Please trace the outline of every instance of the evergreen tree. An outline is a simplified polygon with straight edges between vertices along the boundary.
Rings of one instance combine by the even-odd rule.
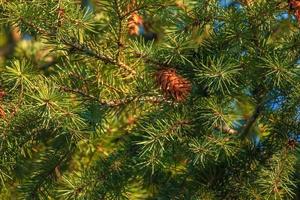
[[[66,0],[0,0],[1,32],[0,45],[0,199],[83,199],[87,200],[110,199],[154,199],[229,200],[300,199],[300,172],[298,144],[300,132],[300,0],[264,0],[223,1],[213,0],[96,0],[92,1]]]

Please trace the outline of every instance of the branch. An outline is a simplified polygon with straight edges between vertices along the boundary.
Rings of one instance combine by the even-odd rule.
[[[165,102],[169,103],[173,103],[170,101],[168,101],[163,98],[154,96],[143,96],[129,97],[121,99],[107,100],[101,100],[94,96],[86,93],[78,89],[74,89],[63,86],[59,86],[61,90],[66,91],[64,92],[69,92],[73,93],[78,94],[90,100],[95,101],[102,105],[110,107],[115,107],[124,105],[130,103],[135,102],[144,103],[146,102],[154,104]]]
[[[104,62],[104,63],[108,63],[111,64],[116,65],[124,69],[132,74],[136,74],[136,71],[129,67],[129,66],[122,62],[116,62],[113,58],[103,55],[100,54],[92,50],[86,46],[80,44],[76,42],[71,42],[64,39],[62,41],[64,45],[66,45],[72,47],[72,49],[74,49],[85,54],[98,59]]]
[[[146,4],[142,5],[130,10],[124,14],[120,16],[120,19],[123,19],[129,16],[133,13],[139,11],[143,9],[149,8],[158,9],[170,7],[178,7],[178,5],[176,4],[168,4],[170,5],[166,4],[166,5],[161,4],[157,3],[159,4],[154,4],[150,5]]]
[[[240,137],[245,137],[248,133],[253,125],[256,121],[260,115],[263,109],[264,103],[264,101],[261,101],[256,107],[253,113],[249,119],[247,121],[247,123],[246,123],[241,131]]]
[[[100,60],[104,62],[104,63],[108,63],[119,66],[132,74],[136,74],[136,71],[132,69],[126,64],[122,62],[118,62],[113,59],[113,58],[103,55],[100,54],[96,52],[84,45],[79,44],[78,42],[68,41],[64,39],[62,39],[62,43],[65,45],[72,47],[72,49],[74,49],[87,55],[91,56]],[[38,32],[46,36],[53,37],[55,36],[55,34],[47,31],[47,30],[41,28],[32,23],[32,22],[24,20],[25,19],[21,17],[20,19],[21,21],[22,22],[36,30]]]
[[[52,165],[51,168],[44,172],[44,173],[36,175],[38,176],[36,177],[40,179],[35,184],[35,185],[32,189],[32,190],[29,195],[31,197],[34,199],[36,198],[37,192],[47,180],[51,175],[54,172],[56,172],[58,166],[59,167],[65,160],[69,159],[72,154],[74,149],[70,151],[69,151],[66,153],[61,157],[58,160],[53,167]]]
[[[33,23],[30,21],[25,20],[23,17],[20,17],[20,21],[26,25],[29,26],[35,30],[39,33],[40,33],[46,36],[51,36],[49,37],[54,36],[56,35],[54,34],[49,32],[44,29],[39,27],[40,26],[37,26]]]
[[[148,57],[147,56],[137,52],[135,52],[135,54],[136,58],[140,58],[144,60],[145,63],[154,65],[160,68],[173,68],[174,66],[164,62],[164,63],[161,62]]]

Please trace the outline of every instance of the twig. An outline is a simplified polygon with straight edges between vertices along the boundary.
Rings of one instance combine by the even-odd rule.
[[[20,17],[20,21],[36,30],[38,32],[44,35],[49,36],[54,36],[54,34],[47,31],[37,26],[33,23],[30,21],[25,20],[23,17]]]
[[[133,102],[146,102],[155,104],[164,102],[171,103],[171,102],[159,97],[153,96],[145,96],[127,97],[122,99],[106,100],[101,100],[94,96],[86,93],[78,89],[74,89],[63,86],[60,86],[60,89],[66,92],[70,92],[73,93],[78,94],[88,99],[93,101],[97,101],[99,104],[110,107],[115,107],[120,106]]]
[[[135,52],[135,56],[138,58],[140,58],[146,63],[154,65],[159,67],[160,68],[170,68],[175,67],[167,63],[158,61],[148,57],[147,56],[137,52]]]
[[[253,125],[256,121],[260,115],[263,109],[264,103],[264,101],[261,101],[256,107],[253,113],[250,118],[249,118],[241,131],[240,137],[245,137],[248,133]]]
[[[127,12],[123,15],[122,14],[121,19],[123,19],[129,16],[133,13],[140,10],[147,8],[157,8],[157,9],[169,7],[179,7],[175,4],[168,4],[170,5],[166,4],[167,5],[159,4],[155,4],[149,5],[146,4],[142,5],[131,10]]]
[[[69,46],[78,51],[81,52],[85,53],[85,54],[96,58],[104,62],[104,63],[108,63],[119,66],[120,67],[126,70],[132,74],[136,74],[136,71],[130,68],[129,66],[122,62],[117,62],[113,59],[107,56],[103,55],[100,54],[92,50],[86,46],[80,44],[75,42],[76,43],[65,40],[61,41],[66,45]]]
[[[64,39],[61,40],[63,44],[69,46],[78,51],[86,54],[87,55],[91,56],[100,60],[106,63],[110,63],[111,64],[116,65],[126,70],[132,74],[136,74],[136,71],[130,68],[129,66],[122,62],[115,61],[114,59],[104,55],[102,55],[83,45],[76,42],[75,43]],[[37,26],[31,22],[30,21],[26,21],[24,18],[20,17],[20,21],[31,27],[37,31],[38,32],[46,36],[54,37],[55,35],[55,34],[41,28]]]

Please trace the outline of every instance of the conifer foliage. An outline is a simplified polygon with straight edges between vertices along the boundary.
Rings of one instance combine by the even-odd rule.
[[[203,200],[300,199],[300,157],[299,153],[300,115],[300,31],[299,23],[300,9],[298,0],[251,0],[244,1],[192,0],[0,0],[0,199],[67,199],[102,200],[179,199]]]

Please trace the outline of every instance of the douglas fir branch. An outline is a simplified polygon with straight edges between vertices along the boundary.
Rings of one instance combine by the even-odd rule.
[[[300,156],[299,152],[300,130],[300,0],[0,0],[0,199],[7,200],[236,200],[300,200]]]

